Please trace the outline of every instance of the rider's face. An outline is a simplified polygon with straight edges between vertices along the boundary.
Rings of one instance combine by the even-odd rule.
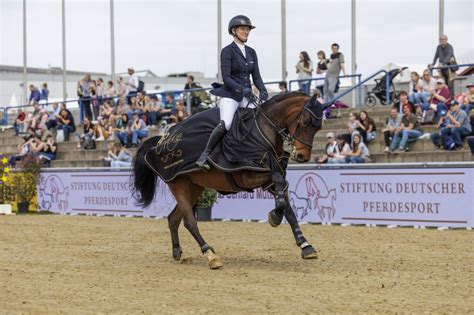
[[[235,28],[234,33],[237,37],[237,38],[243,42],[246,42],[249,36],[250,31],[250,27],[246,26],[239,26]]]

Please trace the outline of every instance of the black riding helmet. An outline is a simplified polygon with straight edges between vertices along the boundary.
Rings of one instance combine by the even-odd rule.
[[[253,29],[256,27],[252,25],[251,21],[247,16],[241,15],[237,15],[230,20],[228,28],[228,31],[230,35],[235,35],[232,33],[232,29],[237,27],[240,26],[247,26],[251,28],[249,29]]]

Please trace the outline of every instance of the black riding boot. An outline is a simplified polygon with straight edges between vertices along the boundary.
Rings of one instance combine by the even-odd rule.
[[[216,145],[220,142],[222,138],[227,132],[224,121],[220,121],[220,122],[217,126],[212,132],[208,140],[206,147],[196,162],[197,165],[202,169],[206,171],[210,171],[210,166],[207,160],[207,159],[209,155]]]

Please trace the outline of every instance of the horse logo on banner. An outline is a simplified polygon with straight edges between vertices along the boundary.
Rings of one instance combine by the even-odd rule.
[[[68,201],[69,193],[69,188],[65,187],[61,179],[56,175],[50,175],[46,177],[42,176],[40,180],[39,191],[39,197],[38,204],[41,210],[59,210],[59,212],[66,212],[69,205]]]
[[[294,189],[289,191],[289,198],[290,204],[298,219],[301,220],[305,218],[310,212],[308,211],[314,211],[318,216],[321,222],[331,222],[336,213],[336,208],[334,203],[336,200],[336,189],[329,189],[325,181],[317,174],[310,172],[300,177]]]

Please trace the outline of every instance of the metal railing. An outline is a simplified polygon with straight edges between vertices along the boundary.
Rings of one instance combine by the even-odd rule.
[[[360,106],[362,103],[362,86],[360,85],[361,79],[362,74],[353,74],[351,75],[345,75],[337,77],[340,79],[343,78],[349,78],[356,77],[358,82],[355,86],[358,87],[358,102]],[[306,81],[312,81],[325,80],[325,78],[321,77],[323,78],[300,79],[292,80],[289,81],[289,91],[293,90],[292,89],[292,84],[294,83]],[[335,98],[334,102],[336,100]]]

